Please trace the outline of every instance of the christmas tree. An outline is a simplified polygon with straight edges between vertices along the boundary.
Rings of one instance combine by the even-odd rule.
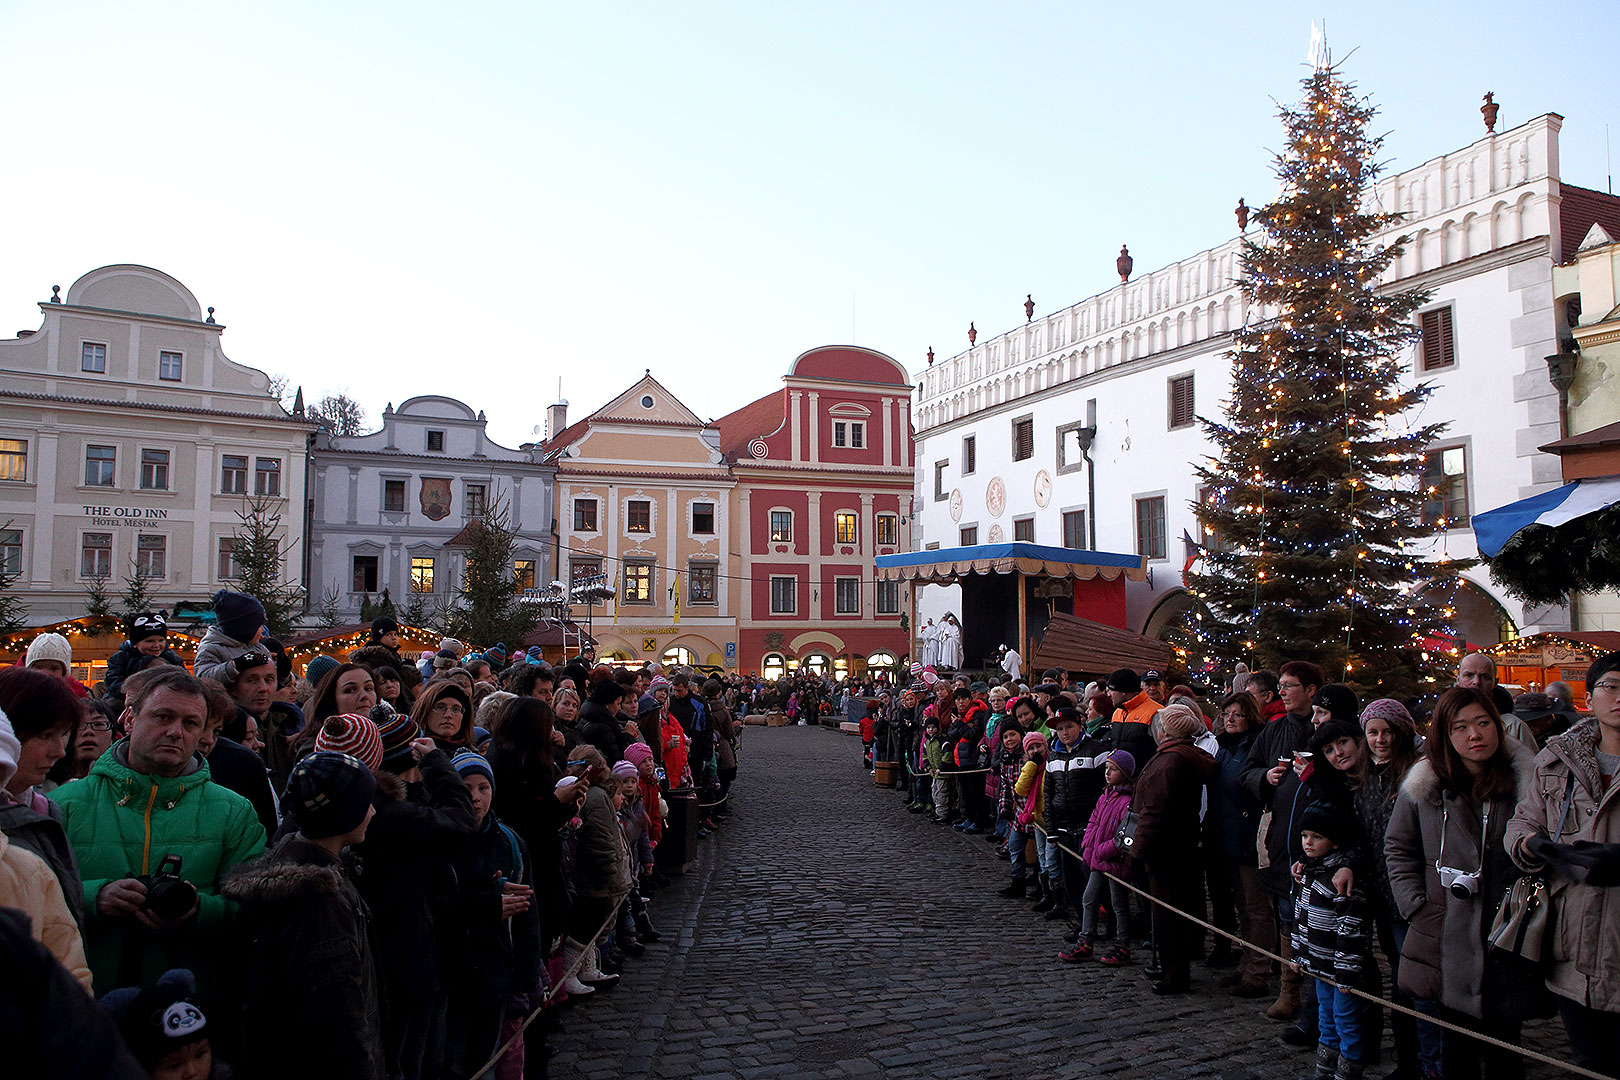
[[[246,498],[237,513],[239,525],[233,536],[232,554],[238,570],[237,590],[256,598],[264,608],[269,635],[279,637],[288,634],[301,613],[302,603],[298,589],[281,584],[283,556],[281,549],[283,534],[281,515],[269,497],[255,496]]]
[[[1198,472],[1208,497],[1194,508],[1208,535],[1201,568],[1186,579],[1198,600],[1181,650],[1189,668],[1240,660],[1271,668],[1291,658],[1319,662],[1330,678],[1396,695],[1411,694],[1443,674],[1443,657],[1426,652],[1425,644],[1444,637],[1440,615],[1414,593],[1441,568],[1421,564],[1410,545],[1433,534],[1437,523],[1425,523],[1418,482],[1423,454],[1445,425],[1412,423],[1409,414],[1430,395],[1430,387],[1404,378],[1407,351],[1419,335],[1412,315],[1429,297],[1423,291],[1381,292],[1377,283],[1399,257],[1408,239],[1380,240],[1403,216],[1368,207],[1381,139],[1366,132],[1375,110],[1325,61],[1304,82],[1301,104],[1280,109],[1288,140],[1274,167],[1283,187],[1277,200],[1255,213],[1256,236],[1244,241],[1241,288],[1250,312],[1234,343],[1232,388],[1224,422],[1202,421],[1217,450]]]
[[[540,619],[539,606],[522,602],[523,593],[516,580],[513,561],[517,538],[509,523],[509,515],[505,501],[497,495],[484,515],[473,522],[470,529],[465,573],[458,594],[460,604],[448,612],[449,631],[458,638],[482,649],[501,641],[513,649]]]

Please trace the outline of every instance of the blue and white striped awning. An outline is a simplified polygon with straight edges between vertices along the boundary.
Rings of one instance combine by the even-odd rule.
[[[1620,476],[1579,480],[1499,508],[1475,515],[1472,522],[1479,551],[1487,557],[1495,557],[1512,537],[1529,525],[1540,524],[1557,527],[1620,502]]]

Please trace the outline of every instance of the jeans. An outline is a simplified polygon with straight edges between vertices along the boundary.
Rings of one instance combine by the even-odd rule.
[[[1060,882],[1060,859],[1061,853],[1053,839],[1043,830],[1036,828],[1035,834],[1039,871],[1047,880],[1050,886],[1056,887]]]
[[[1576,1063],[1588,1069],[1610,1076],[1620,1077],[1620,1016],[1585,1006],[1560,996],[1558,1002],[1560,1013],[1570,1040]]]
[[[1415,1021],[1418,1061],[1424,1071],[1437,1074],[1441,1071],[1444,1046],[1443,1030],[1425,1021]],[[1390,929],[1394,947],[1391,957],[1392,973],[1392,982],[1397,984],[1395,992],[1398,996],[1391,998],[1398,1003],[1408,1001],[1415,1010],[1429,1015],[1438,1016],[1438,1004],[1432,1001],[1413,999],[1398,989],[1398,958],[1410,927],[1404,920],[1392,920]],[[1397,1027],[1397,1054],[1400,1050],[1401,1029]]]
[[[1362,1036],[1362,999],[1329,983],[1318,981],[1317,990],[1319,1045],[1338,1051],[1341,1057],[1354,1062],[1361,1062],[1365,1057]]]
[[[1026,867],[1025,852],[1029,834],[1018,829],[1009,825],[1007,836],[1007,845],[1010,855],[1011,875],[1013,882],[1023,882],[1026,877]]]
[[[1082,922],[1081,933],[1086,940],[1094,940],[1098,908],[1106,896],[1108,907],[1113,914],[1115,926],[1115,940],[1120,947],[1128,947],[1130,936],[1130,891],[1101,871],[1093,871],[1085,887],[1081,909]]]

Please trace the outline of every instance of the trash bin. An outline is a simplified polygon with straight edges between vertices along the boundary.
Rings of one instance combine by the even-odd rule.
[[[654,865],[657,870],[670,874],[685,874],[695,860],[697,848],[699,815],[697,792],[691,788],[682,788],[666,793],[664,797],[669,809],[661,839],[654,853]]]

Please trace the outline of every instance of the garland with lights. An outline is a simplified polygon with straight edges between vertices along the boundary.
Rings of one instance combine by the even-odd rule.
[[[1445,425],[1413,423],[1407,416],[1431,394],[1429,385],[1403,383],[1403,355],[1418,337],[1413,314],[1430,298],[1426,291],[1380,293],[1376,285],[1399,257],[1408,237],[1380,245],[1374,238],[1397,224],[1403,215],[1360,210],[1380,170],[1374,159],[1383,139],[1366,134],[1375,111],[1328,65],[1303,80],[1303,101],[1280,110],[1288,141],[1274,166],[1283,188],[1278,200],[1256,212],[1257,239],[1244,240],[1240,288],[1253,315],[1236,334],[1231,395],[1221,422],[1200,418],[1216,452],[1197,471],[1209,494],[1194,510],[1209,537],[1200,568],[1185,579],[1197,602],[1175,646],[1188,668],[1228,667],[1239,659],[1270,668],[1290,659],[1313,660],[1357,689],[1406,696],[1441,677],[1456,648],[1443,612],[1417,595],[1424,585],[1454,575],[1459,564],[1422,561],[1411,548],[1445,523],[1423,522],[1425,496],[1416,483],[1424,453]]]

